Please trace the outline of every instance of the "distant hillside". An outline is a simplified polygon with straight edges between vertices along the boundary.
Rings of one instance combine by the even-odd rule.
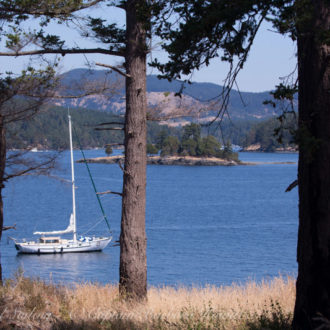
[[[182,109],[190,109],[192,118],[197,116],[201,122],[211,120],[217,112],[217,105],[209,105],[209,100],[213,99],[221,93],[222,86],[210,83],[199,83],[187,84],[184,89],[182,99],[173,95],[181,89],[182,82],[178,81],[169,82],[166,80],[160,80],[155,76],[147,76],[147,95],[148,103],[151,109],[157,108],[157,112],[166,115],[180,111],[186,111]],[[110,94],[104,96],[98,95],[91,95],[78,99],[60,99],[55,101],[56,105],[60,106],[81,107],[115,113],[121,114],[125,111],[124,82],[123,78],[116,73],[109,74],[109,71],[103,70],[92,71],[85,69],[75,69],[62,75],[62,87],[61,94],[74,95],[81,94],[83,91],[79,85],[83,80],[91,84],[101,85],[106,82],[110,86],[115,86],[114,95]],[[257,93],[242,92],[239,94],[236,90],[232,90],[228,110],[232,119],[263,119],[272,117],[276,114],[273,108],[269,105],[264,105],[263,101],[271,98],[269,92]],[[182,119],[177,121],[183,123]]]
[[[51,107],[44,110],[30,120],[15,122],[10,124],[7,129],[7,147],[10,149],[20,149],[36,147],[39,149],[68,149],[68,129],[67,108],[59,107]],[[230,121],[225,119],[221,125],[221,130],[217,127],[203,127],[201,132],[202,136],[213,135],[224,144],[228,142],[245,147],[252,145],[260,145],[260,151],[271,151],[277,148],[293,146],[292,143],[293,138],[290,131],[284,131],[282,144],[278,143],[273,131],[278,128],[280,124],[274,117],[263,121],[240,120]],[[108,122],[120,122],[124,119],[120,116],[105,112],[79,108],[75,108],[70,110],[74,127],[81,143],[84,148],[103,148],[108,143],[123,143],[123,132],[119,131],[97,131],[94,129],[97,124]],[[160,140],[166,136],[174,136],[180,140],[184,129],[181,127],[170,127],[166,125],[160,125],[156,122],[148,122],[147,129],[147,135],[148,143],[153,144],[158,144]],[[292,129],[296,129],[296,122],[293,117],[284,125]],[[78,142],[74,135],[74,144],[78,148]]]

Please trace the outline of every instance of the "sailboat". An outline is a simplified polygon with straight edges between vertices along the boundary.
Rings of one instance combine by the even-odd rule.
[[[69,124],[70,152],[71,162],[72,201],[72,214],[71,214],[68,227],[64,230],[45,232],[34,232],[33,235],[40,235],[39,240],[25,241],[19,242],[15,239],[15,247],[19,253],[36,254],[62,253],[87,252],[102,251],[112,240],[112,236],[104,237],[83,237],[77,238],[76,217],[75,182],[72,137],[72,131],[71,116],[68,114]],[[58,235],[67,234],[72,232],[73,236],[72,239],[63,239]],[[108,225],[102,206],[100,204],[104,217]],[[95,186],[93,182],[94,189],[96,193]],[[99,197],[98,199],[100,203]]]

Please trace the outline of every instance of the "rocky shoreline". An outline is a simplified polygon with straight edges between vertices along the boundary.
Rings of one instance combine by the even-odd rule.
[[[229,160],[212,157],[202,157],[180,156],[168,156],[164,157],[156,156],[147,156],[147,165],[170,165],[193,166],[225,166],[248,165],[271,165],[292,164],[296,164],[296,162],[289,161],[279,162],[248,162]],[[87,163],[113,164],[124,164],[124,155],[118,155],[116,156],[90,158],[86,159]],[[82,163],[85,161],[82,159],[75,161],[78,163]]]
[[[172,165],[195,166],[231,166],[243,164],[239,161],[229,160],[212,157],[207,157],[175,156],[167,156],[163,157],[159,156],[147,156],[147,164],[154,165]],[[101,157],[85,159],[89,163],[95,163],[116,164],[124,162],[124,155],[119,155],[117,156]],[[76,161],[79,163],[85,161],[81,159]]]

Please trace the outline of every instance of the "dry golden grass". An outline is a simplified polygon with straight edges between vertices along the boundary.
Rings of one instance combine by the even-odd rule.
[[[243,285],[234,284],[230,286],[193,288],[151,287],[148,292],[148,302],[139,304],[128,303],[119,299],[117,286],[112,285],[82,284],[77,284],[72,287],[47,284],[41,281],[28,279],[20,276],[14,280],[8,281],[0,291],[1,322],[2,328],[13,327],[24,329],[32,328],[51,329],[175,329],[257,329],[258,327],[249,326],[249,322],[254,324],[264,318],[284,318],[284,323],[290,321],[295,299],[295,282],[293,278],[278,277],[270,281],[265,281],[261,283],[249,282]]]

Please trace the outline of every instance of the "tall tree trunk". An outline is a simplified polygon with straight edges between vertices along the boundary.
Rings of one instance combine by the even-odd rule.
[[[2,191],[4,187],[4,183],[3,182],[5,170],[6,160],[6,138],[5,134],[6,132],[3,119],[3,116],[0,115],[0,240],[1,242],[2,234],[2,230],[4,221],[3,212],[3,202]],[[2,285],[2,275],[1,256],[1,249],[0,251],[0,285]]]
[[[126,34],[127,38],[126,55],[126,72],[131,77],[126,79],[126,104],[125,127],[125,159],[123,188],[122,211],[120,243],[120,292],[123,297],[131,298],[140,300],[146,298],[147,290],[146,236],[145,227],[146,171],[146,45],[145,22],[141,22],[138,12],[140,6],[145,3],[141,0],[128,0],[126,4]]]
[[[297,258],[298,264],[298,275],[296,287],[296,300],[293,325],[293,329],[313,329],[326,320],[330,320],[330,68],[329,64],[330,56],[329,37],[330,21],[329,0],[297,0],[298,16],[301,20],[298,24],[298,63],[299,85],[299,127],[300,149],[298,170],[299,192],[299,224]],[[318,315],[322,318],[317,320]]]

